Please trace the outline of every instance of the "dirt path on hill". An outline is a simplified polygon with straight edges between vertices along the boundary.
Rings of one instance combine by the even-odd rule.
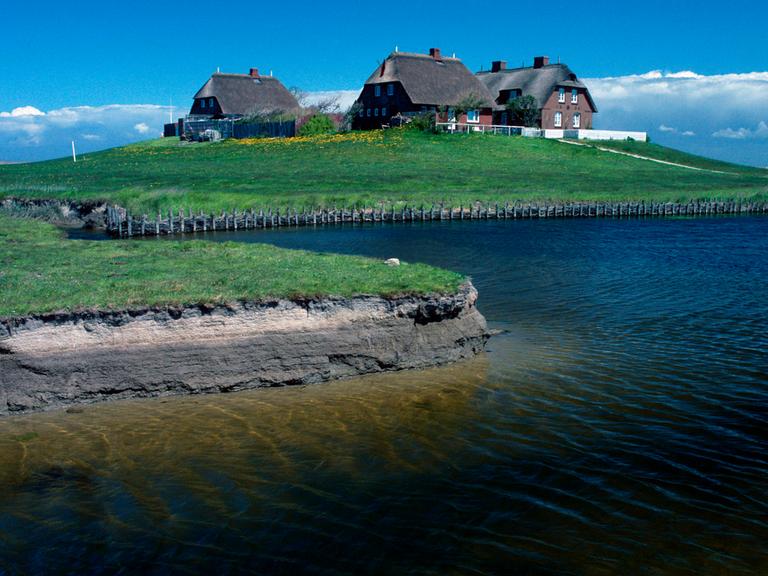
[[[720,174],[725,174],[736,175],[736,173],[696,167],[683,164],[666,161],[631,153],[612,149],[598,146],[593,144],[588,144],[560,139],[559,142],[566,144],[593,148],[602,151],[657,163],[692,170]]]

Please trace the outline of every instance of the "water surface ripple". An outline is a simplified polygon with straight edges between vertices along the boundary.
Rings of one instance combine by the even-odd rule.
[[[507,332],[491,341],[487,354],[457,366],[296,388],[261,390],[237,394],[123,402],[84,408],[83,414],[52,413],[0,420],[0,574],[54,573],[93,574],[145,573],[288,574],[768,574],[768,217],[636,221],[534,221],[389,225],[208,235],[215,240],[264,241],[283,246],[428,262],[470,274],[481,295],[480,307],[493,326]]]

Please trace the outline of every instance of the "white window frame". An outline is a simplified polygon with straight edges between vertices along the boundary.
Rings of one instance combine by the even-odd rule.
[[[374,116],[377,117],[379,116],[379,109],[378,107],[374,109]]]
[[[573,115],[572,123],[574,129],[580,129],[581,127],[581,113],[577,112]]]
[[[374,86],[374,96],[376,97],[380,97],[381,95],[381,86],[377,84],[377,85]]]
[[[574,88],[571,92],[571,103],[574,104],[578,104],[578,90]]]
[[[565,88],[559,88],[558,97],[558,102],[561,103],[566,103]]]
[[[387,85],[387,95],[389,96],[393,96],[394,94],[394,85],[395,84],[391,83]]]
[[[474,110],[468,110],[466,114],[467,116],[467,123],[480,123],[480,110],[476,109],[472,109]],[[470,119],[470,113],[472,113],[475,119]]]
[[[382,107],[381,110],[381,116],[384,117],[386,116],[387,107]]]
[[[210,108],[214,108],[214,100],[215,99],[211,98],[209,100],[209,106]]]
[[[449,107],[447,113],[447,121],[453,123],[457,122],[456,121],[456,115],[455,108],[451,107]]]
[[[562,128],[562,123],[563,117],[562,112],[558,111],[556,111],[554,115],[554,127],[557,128]]]

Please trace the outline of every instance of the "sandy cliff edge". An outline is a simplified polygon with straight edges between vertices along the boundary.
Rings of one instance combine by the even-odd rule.
[[[433,366],[464,359],[482,351],[488,338],[487,323],[476,307],[477,291],[467,282],[453,295],[429,296],[326,298],[231,303],[227,305],[148,308],[128,311],[61,313],[6,319],[0,325],[0,416],[114,399],[234,391],[266,386],[313,383],[371,373]]]

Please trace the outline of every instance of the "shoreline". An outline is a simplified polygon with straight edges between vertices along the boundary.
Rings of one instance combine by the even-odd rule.
[[[191,209],[170,210],[166,214],[158,213],[154,219],[145,214],[138,218],[122,207],[102,201],[92,202],[79,202],[48,199],[29,199],[8,197],[0,201],[0,206],[9,212],[20,212],[24,217],[39,218],[64,227],[103,230],[113,238],[167,236],[201,232],[250,230],[325,226],[330,225],[375,223],[404,224],[420,222],[598,218],[611,219],[756,215],[768,215],[768,202],[720,201],[658,202],[557,202],[473,203],[466,206],[424,205],[417,207],[404,204],[374,207],[356,207],[297,211],[286,207],[276,208],[223,211],[219,214],[194,213]]]
[[[477,290],[467,282],[453,295],[287,299],[208,306],[161,307],[105,312],[92,311],[35,315],[3,320],[0,324],[0,416],[63,408],[109,400],[236,391],[255,388],[315,383],[373,373],[437,366],[470,357],[482,352],[490,335],[484,318],[476,308]]]

